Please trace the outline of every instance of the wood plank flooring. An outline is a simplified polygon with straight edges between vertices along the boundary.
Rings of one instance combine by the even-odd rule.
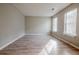
[[[0,51],[0,55],[78,55],[79,53],[79,51],[72,47],[68,45],[53,37],[45,35],[25,35],[25,36],[16,41],[5,48],[4,49]]]

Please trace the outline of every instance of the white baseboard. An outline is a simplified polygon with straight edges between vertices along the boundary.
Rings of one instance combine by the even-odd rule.
[[[23,34],[21,35],[10,42],[7,43],[1,47],[0,46],[0,50],[1,50],[9,45],[19,39],[25,35],[26,34]]]
[[[25,34],[28,35],[42,35],[40,34]]]
[[[66,43],[79,50],[79,47],[72,43],[66,40],[63,40],[65,39],[58,37],[60,36],[54,35],[53,36],[58,39],[59,39],[64,42]]]
[[[27,35],[49,35],[47,34],[24,34]]]

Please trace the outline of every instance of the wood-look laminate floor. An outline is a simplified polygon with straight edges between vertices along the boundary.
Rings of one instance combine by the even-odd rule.
[[[39,35],[25,35],[25,36],[16,41],[8,46],[2,50],[0,51],[0,55],[78,55],[79,53],[79,51],[68,45],[55,38],[49,36]]]

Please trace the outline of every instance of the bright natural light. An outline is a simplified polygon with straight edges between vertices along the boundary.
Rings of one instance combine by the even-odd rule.
[[[44,55],[42,54],[47,55],[51,53],[52,50],[54,54],[55,52],[56,54],[55,50],[57,50],[58,46],[57,48],[58,44],[57,41],[54,40],[55,38],[51,39],[50,38],[48,42],[39,54],[40,54]]]
[[[65,12],[64,19],[64,34],[66,34],[72,36],[76,36],[76,26],[77,14],[77,8],[76,8],[72,10],[66,13]]]
[[[56,17],[54,18],[53,19],[53,32],[57,32],[57,17]]]

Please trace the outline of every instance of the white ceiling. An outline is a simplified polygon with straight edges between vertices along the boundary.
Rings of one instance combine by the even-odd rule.
[[[18,10],[26,16],[52,16],[61,10],[68,6],[70,3],[17,3],[12,5],[16,6],[17,9],[20,9]],[[52,11],[52,9],[53,8],[56,10]]]

